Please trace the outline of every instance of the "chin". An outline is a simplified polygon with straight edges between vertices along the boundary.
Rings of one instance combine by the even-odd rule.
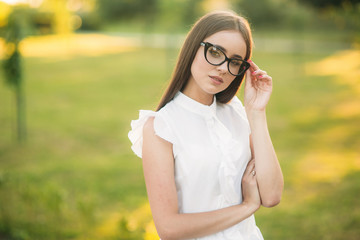
[[[217,94],[217,93],[221,92],[221,91],[213,89],[203,89],[203,90],[206,94],[213,95]]]
[[[209,88],[205,89],[203,89],[206,93],[214,95],[221,92],[225,90],[227,88],[221,87],[221,89],[218,85],[218,87],[210,86]]]

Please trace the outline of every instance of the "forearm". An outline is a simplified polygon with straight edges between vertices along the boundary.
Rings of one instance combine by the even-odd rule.
[[[259,207],[244,203],[242,204],[208,212],[183,214],[174,214],[161,219],[156,219],[154,215],[154,220],[160,237],[164,240],[185,239],[201,237],[219,232],[228,228],[242,221],[252,215]]]
[[[262,200],[262,205],[270,207],[276,205],[280,200],[282,192],[283,186],[283,176],[270,136],[268,129],[265,111],[247,111],[249,121],[251,129],[251,136],[253,148],[253,157],[255,161],[257,182],[258,181],[260,195]]]

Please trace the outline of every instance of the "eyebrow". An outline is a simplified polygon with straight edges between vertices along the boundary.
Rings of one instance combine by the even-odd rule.
[[[213,44],[214,46],[218,48],[225,53],[227,53],[226,49],[223,47],[219,45]],[[236,58],[238,58],[243,59],[240,55],[236,54],[232,55]]]

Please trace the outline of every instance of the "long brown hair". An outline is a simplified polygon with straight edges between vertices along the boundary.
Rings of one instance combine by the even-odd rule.
[[[246,53],[245,60],[247,60],[251,57],[252,47],[252,37],[248,21],[244,18],[230,11],[215,11],[207,14],[200,18],[194,25],[187,36],[180,52],[176,66],[172,75],[170,83],[165,92],[157,108],[157,112],[159,110],[174,98],[175,94],[179,91],[182,91],[186,85],[191,75],[191,66],[201,42],[206,38],[218,32],[226,30],[235,30],[241,32],[246,44]],[[244,77],[245,73],[243,75],[237,76],[229,86],[228,88],[216,94],[217,101],[221,103],[226,103],[230,101],[237,92]]]

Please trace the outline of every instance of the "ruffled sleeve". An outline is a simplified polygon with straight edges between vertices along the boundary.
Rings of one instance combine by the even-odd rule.
[[[131,148],[138,157],[142,158],[143,133],[143,127],[147,120],[151,117],[155,117],[154,122],[154,130],[156,135],[171,143],[174,143],[174,138],[170,128],[168,126],[164,117],[161,113],[148,110],[140,110],[139,119],[131,121],[131,129],[128,134],[128,136],[132,144]]]

